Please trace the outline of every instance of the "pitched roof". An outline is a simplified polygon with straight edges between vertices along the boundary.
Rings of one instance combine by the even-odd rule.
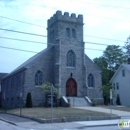
[[[0,73],[0,81],[1,81],[3,77],[7,75],[9,73]]]
[[[50,46],[52,47],[49,47],[43,50],[32,57],[30,58],[18,67],[11,72],[7,75],[3,78],[6,78],[14,74],[15,73],[27,68],[30,63],[34,61],[43,54],[52,48],[54,46]]]
[[[101,72],[103,71],[90,59],[85,53],[85,57],[92,63],[93,63],[93,64],[97,70],[99,70]]]
[[[109,82],[111,83],[113,79],[114,79],[118,72],[119,70],[120,72],[121,67],[123,67],[130,72],[130,64],[123,64],[125,63],[121,64],[114,74],[112,78],[111,78]]]
[[[122,66],[128,70],[129,72],[130,70],[130,64],[122,64]]]

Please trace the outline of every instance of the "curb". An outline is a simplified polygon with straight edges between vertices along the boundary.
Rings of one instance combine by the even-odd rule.
[[[86,117],[73,117],[69,118],[65,117],[59,118],[53,118],[53,123],[61,123],[70,122],[85,121],[95,121],[104,120],[108,120],[121,119],[121,117],[119,116],[107,116],[93,117],[90,116]],[[21,116],[21,117],[22,118],[29,119],[33,121],[37,121],[36,122],[44,124],[45,123],[52,123],[52,119],[48,119],[38,118],[29,117],[25,116]],[[6,122],[17,126],[17,124],[11,121],[7,120],[3,118],[0,118],[0,120],[5,121]],[[10,113],[5,113],[7,114],[15,116],[20,117],[19,115],[12,114]],[[109,124],[103,124],[105,125],[102,125],[100,126],[105,126],[106,125],[107,127]],[[85,126],[88,127],[94,127],[90,125],[91,126]],[[99,126],[99,125],[93,125],[95,126]],[[114,124],[115,126],[116,125],[118,124]],[[113,125],[113,124],[111,124],[109,125]]]
[[[17,126],[17,124],[11,121],[7,120],[3,118],[0,118],[0,120],[1,120],[10,124]]]
[[[85,121],[93,121],[108,120],[121,119],[121,117],[120,116],[116,116],[108,117],[109,116],[105,117],[106,116],[94,117],[89,116],[87,117],[73,117],[69,118],[65,117],[59,118],[53,118],[53,123],[61,123],[70,122]],[[35,121],[39,123],[44,123],[42,124],[47,123],[52,123],[52,119],[45,119],[39,118],[35,118],[23,116],[21,117]]]
[[[89,127],[95,127],[108,126],[114,126],[118,124],[103,124],[101,125],[91,125],[78,127],[76,128],[83,129]]]

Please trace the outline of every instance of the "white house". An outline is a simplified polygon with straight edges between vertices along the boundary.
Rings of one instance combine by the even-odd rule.
[[[122,105],[126,106],[130,106],[130,62],[127,63],[129,64],[124,64],[120,65],[120,66],[111,79],[110,82],[113,86],[113,89],[115,93],[115,97],[113,99],[113,104],[116,105],[116,101],[118,96],[119,96],[121,104]]]

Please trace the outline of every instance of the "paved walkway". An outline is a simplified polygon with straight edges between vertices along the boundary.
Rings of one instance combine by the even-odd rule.
[[[73,107],[75,108],[89,110],[98,112],[109,113],[110,113],[110,109],[99,107]],[[119,116],[130,116],[130,112],[123,111],[117,110],[113,110],[112,108],[112,114],[115,114]]]

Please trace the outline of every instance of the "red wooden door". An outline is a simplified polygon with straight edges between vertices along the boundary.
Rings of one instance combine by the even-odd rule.
[[[67,80],[66,85],[66,96],[77,96],[77,86],[76,81],[72,78],[71,78]]]

